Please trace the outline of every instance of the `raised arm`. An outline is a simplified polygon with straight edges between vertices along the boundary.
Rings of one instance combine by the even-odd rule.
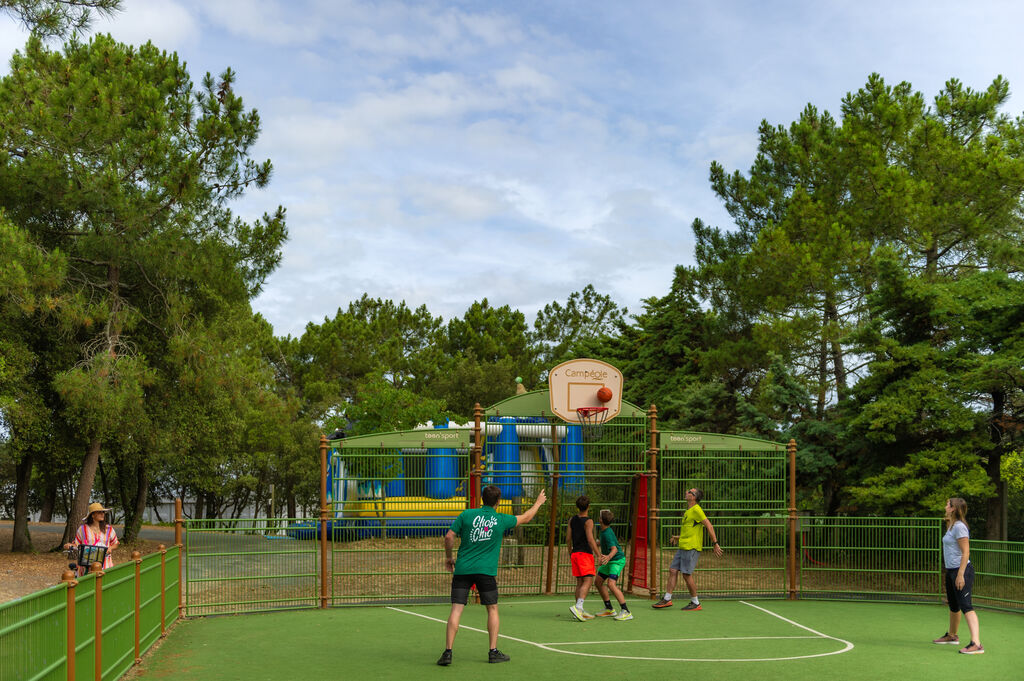
[[[542,489],[538,495],[533,505],[528,510],[521,514],[516,516],[517,522],[517,526],[532,521],[536,514],[547,499],[545,491]]]

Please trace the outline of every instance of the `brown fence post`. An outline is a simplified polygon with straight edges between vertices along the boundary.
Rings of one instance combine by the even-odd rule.
[[[558,533],[557,523],[560,479],[560,451],[557,434],[557,426],[552,423],[551,429],[552,455],[553,459],[552,466],[552,482],[549,509],[549,531],[547,553],[546,588],[544,592],[550,596],[553,592],[553,572],[555,560],[555,549]]]
[[[178,582],[178,619],[183,618],[185,614],[184,592],[183,587],[184,577],[186,573],[185,568],[185,556],[183,544],[183,506],[181,498],[175,498],[175,544],[178,549],[178,563],[179,567]]]
[[[135,564],[134,575],[134,596],[135,600],[134,609],[134,644],[135,664],[141,663],[140,646],[140,630],[141,608],[141,553],[138,551],[132,551],[131,558]]]
[[[102,566],[99,562],[93,562],[90,567],[90,572],[96,573],[95,584],[95,600],[94,605],[95,609],[94,634],[94,679],[98,680],[102,680],[102,580],[104,573]]]
[[[658,476],[658,446],[657,407],[652,403],[648,412],[649,425],[648,472],[648,544],[649,566],[649,598],[653,599],[657,596],[658,584],[658,569],[660,562],[660,553],[658,533],[658,526],[659,518],[657,490]]]
[[[320,585],[320,608],[324,610],[327,606],[327,520],[328,513],[327,504],[327,437],[322,433],[319,446],[320,464],[320,570],[321,574]]]
[[[797,549],[796,529],[797,521],[796,494],[796,451],[797,447],[795,439],[791,439],[787,447],[789,471],[789,494],[790,502],[788,510],[789,540],[788,570],[789,576],[789,591],[788,598],[794,601],[797,597]]]
[[[66,570],[62,573],[61,581],[67,585],[66,592],[67,649],[67,659],[66,663],[67,681],[75,681],[76,638],[75,633],[75,625],[76,621],[75,610],[76,587],[78,583],[74,571]]]
[[[483,436],[481,423],[485,412],[479,403],[474,404],[474,443],[471,449],[469,488],[467,496],[467,508],[477,508],[482,488],[482,468]]]
[[[161,637],[166,636],[166,600],[165,596],[166,592],[166,555],[167,551],[165,545],[160,544],[158,548],[161,554],[161,576],[160,580],[161,598]]]

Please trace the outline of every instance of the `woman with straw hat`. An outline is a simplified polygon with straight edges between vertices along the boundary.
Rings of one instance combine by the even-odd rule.
[[[88,508],[86,515],[77,531],[73,542],[66,544],[65,549],[76,548],[81,545],[106,547],[107,551],[102,568],[107,569],[113,566],[111,551],[120,543],[113,527],[107,523],[107,515],[111,509],[104,508],[101,503],[91,503]],[[78,576],[83,576],[86,572],[86,567],[78,566]]]

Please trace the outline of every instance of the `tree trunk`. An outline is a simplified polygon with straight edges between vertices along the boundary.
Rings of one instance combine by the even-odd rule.
[[[51,474],[46,479],[45,490],[40,513],[40,522],[52,522],[54,510],[55,509],[58,490],[58,485],[56,476]]]
[[[1005,393],[1001,391],[991,392],[992,402],[992,414],[989,429],[994,446],[989,454],[986,466],[986,471],[996,490],[996,495],[987,501],[986,526],[986,539],[1001,541],[1007,541],[1007,528],[1004,522],[1005,515],[1004,510],[1007,499],[1007,486],[1003,482],[1001,476],[1001,465],[1002,455],[1005,448],[1002,423],[1004,423]]]
[[[93,438],[90,442],[82,465],[82,469],[76,491],[75,497],[67,519],[63,537],[58,548],[72,541],[80,523],[86,512],[92,492],[99,460],[102,441],[98,438]]]
[[[847,374],[841,344],[838,338],[839,322],[839,316],[832,293],[826,297],[827,324],[831,331],[829,334],[837,397],[837,402],[843,402],[847,395]]]
[[[130,515],[126,511],[126,518],[124,530],[124,541],[135,541],[138,537],[148,497],[148,475],[144,460],[140,459],[136,467],[136,480],[137,484],[135,497]]]
[[[16,468],[16,488],[14,500],[14,523],[11,552],[32,552],[33,548],[28,527],[28,495],[33,465],[33,455],[31,451],[26,451]]]
[[[821,331],[821,337],[819,343],[819,349],[817,375],[818,391],[815,411],[817,420],[823,419],[824,415],[827,397],[827,346],[826,331],[823,324]]]

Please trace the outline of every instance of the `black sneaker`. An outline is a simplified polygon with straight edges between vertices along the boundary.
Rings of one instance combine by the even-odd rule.
[[[488,659],[488,663],[497,663],[506,662],[510,661],[510,657],[504,654],[497,649],[489,650]]]
[[[436,665],[443,666],[449,666],[452,662],[452,651],[447,649],[446,649],[438,660]]]

